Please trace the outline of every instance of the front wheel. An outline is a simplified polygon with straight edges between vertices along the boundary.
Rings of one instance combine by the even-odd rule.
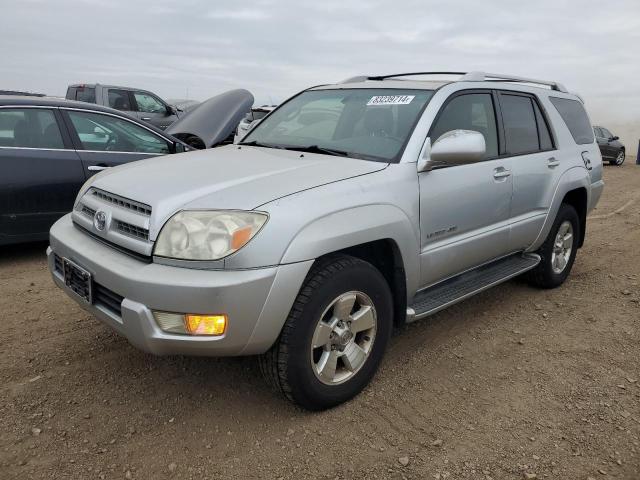
[[[574,262],[577,250],[580,224],[578,215],[573,206],[562,203],[553,225],[545,241],[537,252],[541,256],[541,261],[536,268],[529,272],[528,279],[532,284],[544,288],[554,288],[560,286],[567,278]]]
[[[342,255],[325,258],[313,267],[298,295],[277,342],[260,360],[261,369],[267,380],[274,385],[288,398],[306,409],[319,410],[333,407],[357,395],[369,382],[375,373],[381,360],[392,330],[392,299],[389,287],[384,277],[374,266],[357,258]]]
[[[621,149],[618,153],[615,160],[612,160],[610,163],[611,165],[620,166],[624,163],[625,159],[625,151]]]

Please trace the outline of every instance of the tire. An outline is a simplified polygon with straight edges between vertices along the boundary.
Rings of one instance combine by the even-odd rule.
[[[620,149],[615,159],[610,161],[610,164],[615,166],[619,166],[623,165],[624,162],[626,157],[625,156],[625,149]]]
[[[541,256],[541,261],[536,268],[529,272],[527,278],[530,283],[541,288],[551,289],[560,286],[568,277],[575,259],[580,231],[580,224],[577,212],[571,205],[562,203],[553,225],[545,241],[537,252]],[[566,234],[560,235],[561,227],[563,232],[571,234],[569,254],[563,249],[569,247]],[[561,236],[565,238],[562,249],[558,245]],[[570,224],[570,231],[565,232],[566,226]],[[554,249],[556,254],[554,257]]]
[[[323,410],[345,402],[359,393],[372,379],[382,358],[392,330],[393,303],[390,288],[382,274],[372,265],[354,257],[340,255],[325,258],[312,267],[296,299],[277,341],[269,351],[260,357],[260,366],[265,379],[290,400],[308,410]],[[336,367],[331,380],[331,368],[321,369],[322,365],[331,366],[334,358]],[[373,328],[356,331],[372,324]],[[341,326],[348,327],[348,334]],[[321,345],[313,349],[312,344]],[[345,319],[341,325],[339,318]]]

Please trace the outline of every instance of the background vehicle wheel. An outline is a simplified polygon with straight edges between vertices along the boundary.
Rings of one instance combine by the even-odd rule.
[[[618,153],[615,160],[610,161],[610,164],[613,165],[620,166],[624,163],[625,159],[625,152],[622,148]]]
[[[562,203],[553,225],[546,240],[537,252],[541,257],[541,262],[537,267],[529,272],[528,279],[532,284],[544,288],[555,288],[562,284],[569,274],[575,259],[580,231],[579,217],[575,209],[570,205]]]
[[[373,265],[356,258],[343,255],[328,257],[313,267],[300,291],[276,343],[260,360],[261,369],[268,382],[274,385],[289,399],[307,409],[320,410],[335,406],[357,395],[371,380],[381,360],[392,331],[392,297],[388,284],[382,275]]]

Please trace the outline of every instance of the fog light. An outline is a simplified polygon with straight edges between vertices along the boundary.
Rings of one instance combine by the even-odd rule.
[[[185,317],[185,327],[188,333],[195,335],[223,335],[226,329],[227,319],[226,315],[207,315],[187,314]]]

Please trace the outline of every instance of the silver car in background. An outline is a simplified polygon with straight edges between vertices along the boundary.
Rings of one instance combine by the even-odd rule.
[[[421,81],[413,74],[353,78],[338,84],[309,88],[283,103],[247,134],[239,144],[138,162],[102,172],[88,181],[78,193],[73,212],[56,223],[50,231],[49,264],[55,283],[87,310],[127,338],[134,346],[155,354],[220,355],[260,355],[261,368],[269,381],[289,399],[308,409],[330,408],[355,396],[371,380],[383,356],[394,325],[422,318],[520,274],[544,289],[563,284],[584,241],[587,213],[597,204],[603,188],[601,156],[581,100],[557,83],[473,71],[454,81]],[[438,79],[439,72],[423,72],[419,75]]]

